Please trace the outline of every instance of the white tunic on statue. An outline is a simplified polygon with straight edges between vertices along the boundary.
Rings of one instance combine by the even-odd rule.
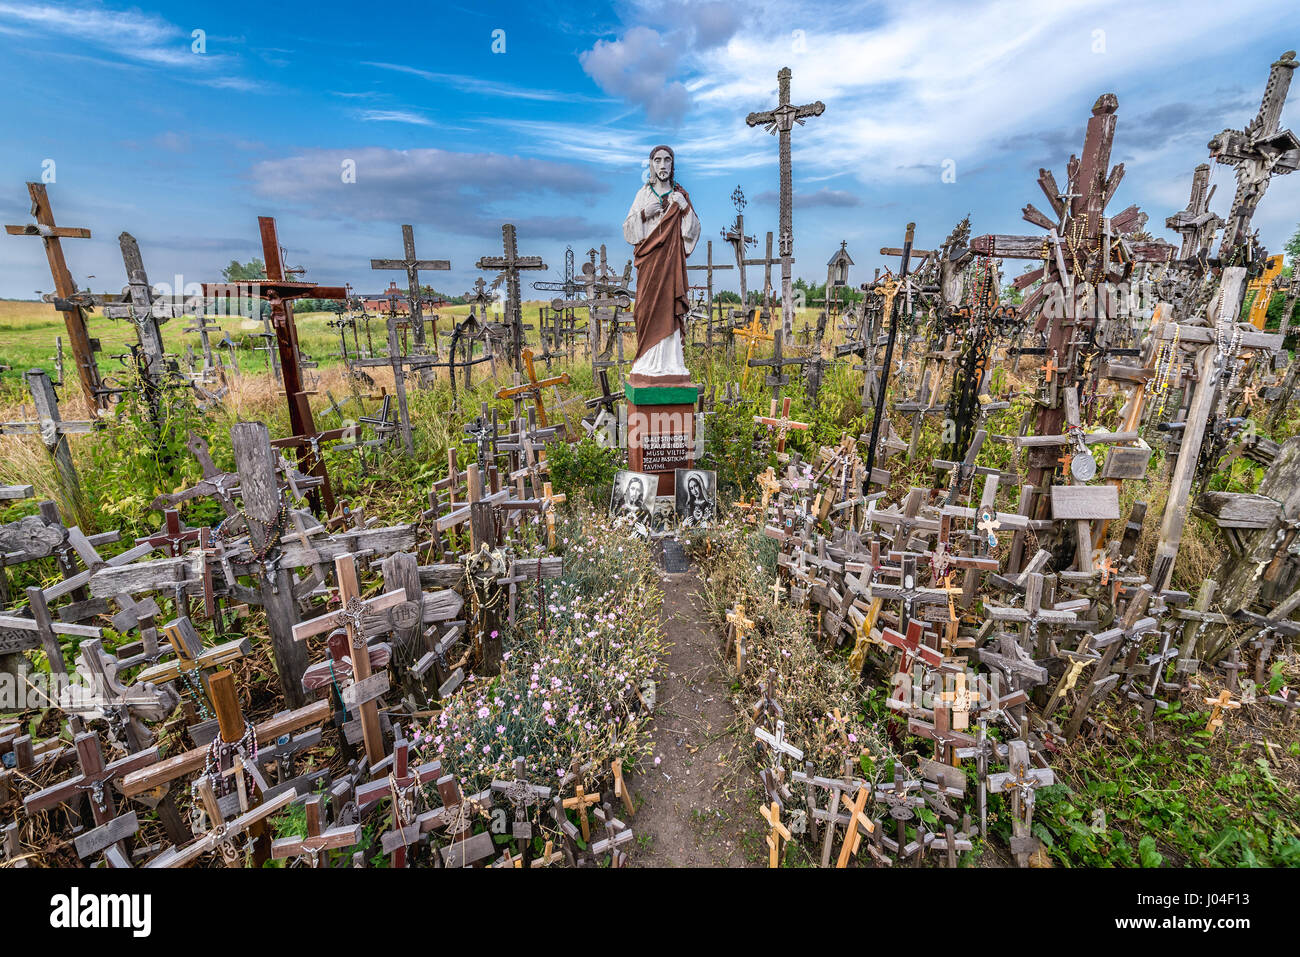
[[[632,366],[631,373],[648,376],[689,375],[684,363],[684,351],[681,330],[675,331],[647,350]],[[658,224],[658,217],[642,222],[641,211],[660,206],[660,201],[649,184],[644,184],[637,193],[623,226],[625,240],[634,246],[641,244]],[[692,206],[688,206],[681,220],[681,230],[686,257],[691,255],[701,234],[701,224]]]

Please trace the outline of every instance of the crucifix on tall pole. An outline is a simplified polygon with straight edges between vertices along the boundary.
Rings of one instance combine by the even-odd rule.
[[[1272,175],[1289,173],[1300,167],[1300,140],[1289,130],[1279,130],[1281,114],[1294,70],[1300,65],[1294,51],[1288,51],[1273,63],[1258,114],[1244,130],[1225,130],[1209,142],[1210,157],[1217,162],[1235,167],[1237,188],[1221,242],[1219,256],[1220,260],[1230,260],[1237,245],[1248,241],[1250,224],[1254,213],[1267,188]]]
[[[503,245],[503,256],[481,257],[475,267],[480,270],[499,269],[506,283],[505,325],[511,330],[512,342],[512,362],[517,371],[521,369],[521,355],[524,333],[521,306],[519,270],[547,270],[547,266],[539,256],[522,256],[518,255],[515,226],[508,223],[502,225]]]
[[[820,101],[796,107],[790,103],[791,70],[786,66],[778,72],[778,105],[774,110],[750,113],[745,119],[749,127],[764,125],[769,133],[778,135],[779,148],[780,192],[779,248],[782,265],[782,328],[787,337],[792,331],[793,310],[792,291],[792,177],[790,135],[795,123],[803,125],[808,117],[821,116],[826,106]]]
[[[415,245],[412,225],[402,224],[402,229],[404,248],[404,259],[371,259],[371,270],[403,270],[407,273],[410,308],[409,322],[414,332],[414,340],[417,353],[424,350],[426,340],[422,312],[422,296],[419,278],[419,270],[450,270],[451,266],[449,260],[422,260],[416,258]]]
[[[108,396],[103,386],[94,353],[99,344],[90,338],[87,330],[85,309],[74,301],[77,288],[66,262],[61,245],[61,238],[91,238],[91,231],[85,228],[60,227],[56,225],[44,183],[29,183],[27,185],[32,202],[31,210],[35,223],[23,225],[5,225],[5,231],[11,235],[38,236],[42,238],[54,283],[56,296],[67,301],[68,308],[62,309],[80,383],[91,409],[106,408]]]

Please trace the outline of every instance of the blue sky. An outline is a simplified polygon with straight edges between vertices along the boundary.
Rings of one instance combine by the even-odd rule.
[[[1040,165],[1063,173],[1097,95],[1114,91],[1120,102],[1114,156],[1128,171],[1111,211],[1137,203],[1152,216],[1148,229],[1173,241],[1163,220],[1186,204],[1192,168],[1206,159],[1209,138],[1254,116],[1272,60],[1300,44],[1300,6],[1292,2],[923,2],[809,4],[798,0],[687,3],[665,0],[607,5],[367,3],[28,3],[0,0],[0,219],[28,222],[25,181],[40,179],[45,160],[55,161],[51,197],[60,224],[91,227],[94,239],[64,242],[78,284],[114,290],[125,282],[115,237],[124,229],[138,238],[153,282],[212,281],[229,260],[260,257],[256,216],[275,215],[289,260],[316,281],[377,291],[395,275],[371,273],[368,259],[401,254],[400,223],[414,223],[420,256],[450,259],[452,271],[427,276],[438,289],[455,294],[472,286],[479,256],[500,254],[500,223],[517,224],[521,254],[540,254],[558,274],[567,243],[579,254],[604,242],[617,268],[631,255],[620,229],[651,145],[669,142],[718,260],[730,258],[717,235],[733,218],[730,194],[738,183],[748,195],[747,232],[776,230],[777,139],[744,123],[745,114],[774,105],[777,69],[792,68],[794,103],[823,100],[826,112],[794,132],[796,275],[822,280],[827,258],[847,239],[857,282],[870,278],[881,245],[897,245],[907,220],[916,220],[918,246],[936,243],[968,212],[975,232],[1039,232],[1019,217],[1025,202],[1044,206],[1035,181]],[[0,295],[25,298],[52,287],[39,242],[4,237]],[[1265,244],[1278,250],[1300,220],[1300,173],[1275,180],[1255,220]],[[1225,214],[1234,189],[1230,168],[1216,167],[1214,208]],[[1300,130],[1299,88],[1282,121]],[[342,164],[355,162],[356,183],[342,182]],[[203,31],[205,52],[193,52],[195,30]]]

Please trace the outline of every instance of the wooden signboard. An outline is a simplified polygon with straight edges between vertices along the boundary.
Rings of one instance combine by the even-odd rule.
[[[1049,486],[1052,520],[1075,520],[1118,519],[1120,515],[1118,493],[1118,486],[1080,486]]]

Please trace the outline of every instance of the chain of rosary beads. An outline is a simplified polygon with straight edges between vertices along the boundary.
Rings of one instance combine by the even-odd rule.
[[[244,733],[238,741],[227,743],[222,740],[220,734],[214,737],[208,748],[203,775],[210,779],[215,793],[220,797],[234,788],[234,779],[222,775],[221,758],[224,754],[238,753],[256,763],[258,754],[256,731],[251,723],[246,720]],[[197,794],[197,785],[191,788]]]
[[[214,539],[218,541],[228,541],[228,534],[225,527],[231,518],[238,517],[243,520],[247,529],[251,532],[252,524],[255,522],[262,527],[264,543],[261,549],[253,549],[253,560],[260,562],[279,544],[287,525],[289,506],[287,498],[282,495],[276,517],[268,523],[251,517],[244,510],[237,510],[234,516],[229,516],[218,525],[213,534]]]

